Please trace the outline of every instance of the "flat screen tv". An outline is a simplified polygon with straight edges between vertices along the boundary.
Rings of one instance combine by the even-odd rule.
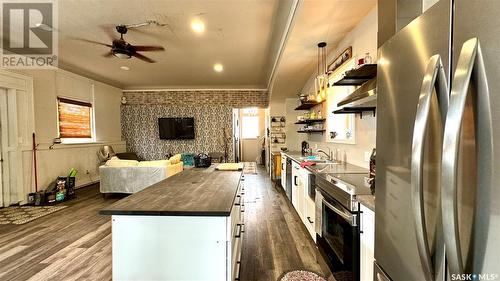
[[[159,129],[159,133],[160,139],[172,140],[173,139],[194,139],[195,135],[194,130],[194,118],[190,117],[190,118],[158,118]]]

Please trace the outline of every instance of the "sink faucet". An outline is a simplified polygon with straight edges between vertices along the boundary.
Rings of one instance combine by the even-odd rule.
[[[332,161],[333,161],[333,158],[331,149],[328,147],[327,146],[328,152],[328,153],[322,149],[317,149],[317,153],[322,153],[326,155],[327,156],[327,160]]]

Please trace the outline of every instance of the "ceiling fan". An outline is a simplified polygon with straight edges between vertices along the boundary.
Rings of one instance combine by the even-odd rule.
[[[107,32],[112,42],[111,44],[107,44],[86,39],[76,38],[75,39],[86,42],[101,45],[106,46],[111,48],[111,50],[103,55],[105,57],[110,57],[114,56],[123,59],[129,59],[132,57],[134,57],[149,63],[155,63],[155,61],[150,58],[145,56],[138,52],[164,51],[166,49],[161,46],[137,45],[133,45],[124,40],[123,35],[127,33],[128,29],[143,26],[150,23],[143,23],[145,24],[127,25],[119,25],[115,27],[117,32],[120,34],[120,38],[116,37],[114,32]]]

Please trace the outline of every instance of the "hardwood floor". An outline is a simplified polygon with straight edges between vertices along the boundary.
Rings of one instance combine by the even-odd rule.
[[[265,170],[259,166],[258,175],[245,175],[245,234],[243,242],[241,273],[241,281],[251,280],[277,280],[285,273],[292,270],[307,270],[315,272],[332,280],[331,274],[321,257],[314,243],[302,221],[287,198],[281,187],[274,185],[265,174]]]
[[[107,196],[105,200],[98,191],[98,185],[77,190],[77,199],[67,202],[68,208],[23,225],[0,225],[0,280],[111,280],[111,226],[109,217],[99,215],[98,211],[122,198],[123,196]],[[316,258],[318,252],[314,244],[293,208],[279,188],[275,188],[261,167],[258,175],[246,175],[246,207],[245,220],[246,226],[241,269],[241,281],[275,281],[287,271],[298,269],[304,269],[316,272],[324,276],[331,276],[321,257],[318,264]]]

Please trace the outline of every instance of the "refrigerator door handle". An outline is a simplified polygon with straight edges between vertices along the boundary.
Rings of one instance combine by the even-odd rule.
[[[445,120],[448,106],[448,89],[446,81],[446,76],[441,59],[440,55],[434,55],[429,59],[423,80],[419,97],[415,119],[412,142],[411,173],[411,199],[413,210],[413,217],[416,231],[417,245],[421,263],[425,276],[425,280],[434,280],[434,271],[431,256],[431,250],[429,247],[424,207],[423,180],[423,170],[424,142],[427,130],[429,117],[431,110],[431,105],[433,90],[436,89],[437,98],[442,119]]]
[[[467,96],[469,92],[469,85],[472,80],[475,91],[474,97],[476,109],[474,109],[476,128],[476,149],[478,157],[478,175],[479,185],[483,181],[488,181],[491,175],[493,143],[492,130],[491,111],[486,73],[480,45],[478,38],[472,38],[464,43],[461,50],[454,75],[450,98],[450,103],[446,118],[443,141],[441,195],[442,205],[444,239],[449,270],[450,274],[461,274],[465,273],[459,234],[457,206],[457,179],[461,128]]]

